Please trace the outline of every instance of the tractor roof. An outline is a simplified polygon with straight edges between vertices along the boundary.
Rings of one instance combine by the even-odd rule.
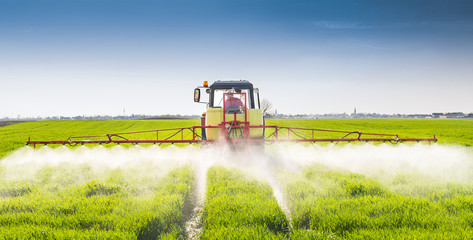
[[[219,81],[215,81],[210,87],[210,88],[215,89],[229,89],[234,87],[238,87],[246,89],[253,89],[253,84],[246,80],[229,81],[225,81],[217,80]]]

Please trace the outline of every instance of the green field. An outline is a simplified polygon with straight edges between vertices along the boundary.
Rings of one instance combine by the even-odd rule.
[[[119,120],[115,121],[51,121],[29,122],[11,125],[0,128],[0,159],[7,153],[24,146],[29,136],[33,140],[66,140],[71,136],[97,135],[101,134],[151,130],[183,127],[196,125],[200,120],[150,120],[122,121]]]
[[[390,134],[398,134],[403,137],[431,137],[435,134],[438,139],[440,144],[454,144],[466,146],[473,146],[473,134],[471,134],[473,127],[473,120],[433,119],[422,120],[418,119],[352,119],[348,120],[336,119],[304,120],[284,120],[268,119],[265,125],[275,125],[291,127],[312,128],[354,131],[373,132],[378,132]],[[33,140],[65,140],[70,136],[93,135],[111,133],[185,127],[195,125],[199,125],[200,120],[196,119],[188,120],[140,120],[132,121],[126,120],[104,121],[50,121],[28,122],[6,126],[0,128],[0,159],[8,153],[25,145],[29,136]],[[316,137],[327,137],[323,134]]]
[[[473,120],[425,119],[274,120],[266,120],[270,125],[397,134],[401,137],[431,137],[435,134],[441,146],[452,146],[452,153],[464,153],[462,161],[457,164],[454,159],[446,159],[447,165],[463,169],[445,169],[445,172],[457,170],[465,174],[458,178],[438,178],[421,171],[406,171],[401,173],[373,172],[362,174],[327,163],[311,162],[293,170],[283,163],[295,163],[287,159],[269,161],[270,171],[279,182],[289,209],[289,215],[285,214],[273,194],[274,190],[262,176],[249,169],[251,164],[226,164],[226,155],[210,154],[217,163],[211,165],[205,178],[206,190],[200,226],[202,239],[437,239],[469,239],[473,237],[473,143]],[[64,140],[73,135],[86,135],[192,126],[198,124],[200,120],[139,120],[135,121],[48,121],[28,122],[0,127],[0,235],[2,239],[187,239],[186,224],[195,205],[193,198],[197,179],[193,170],[200,159],[206,156],[188,148],[164,147],[163,150],[131,146],[120,147],[120,152],[113,148],[75,147],[68,151],[66,147],[27,149],[23,148],[29,136],[34,140]],[[306,148],[308,153],[328,152],[338,157],[343,145],[329,151],[332,146],[321,146],[319,150],[308,145],[301,145],[293,153]],[[103,154],[95,156],[81,155],[87,157],[88,161],[74,162],[75,156],[90,152]],[[167,156],[173,161],[180,158],[187,160],[170,168],[165,166]],[[263,162],[265,157],[241,154],[249,162]],[[126,162],[126,153],[134,159],[149,158],[135,164]],[[20,165],[21,156],[29,156],[28,162]],[[427,171],[444,159],[433,160]],[[429,165],[429,161],[420,155],[418,160]],[[451,151],[446,147],[431,149],[437,151]],[[162,162],[155,164],[154,151]],[[59,158],[47,163],[40,162],[55,157]],[[354,148],[363,150],[377,148],[370,144],[371,148]],[[265,164],[259,169],[268,170]]]

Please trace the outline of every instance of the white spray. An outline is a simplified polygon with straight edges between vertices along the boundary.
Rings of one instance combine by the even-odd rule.
[[[276,175],[276,171],[282,166],[279,164],[285,164],[277,159],[265,154],[261,150],[263,149],[254,149],[250,148],[246,149],[242,149],[243,151],[232,150],[224,148],[219,151],[220,155],[219,161],[214,161],[213,164],[217,163],[222,166],[229,168],[235,168],[247,173],[248,173],[257,179],[268,182],[272,189],[273,195],[276,201],[288,220],[289,225],[291,225],[291,216],[289,206],[285,197],[283,189]]]
[[[193,165],[195,174],[194,201],[194,207],[192,213],[190,217],[187,221],[185,225],[186,230],[188,239],[196,239],[200,238],[200,234],[202,231],[202,220],[201,218],[204,205],[205,196],[207,184],[207,172],[210,167],[220,160],[224,158],[223,152],[214,147],[204,146],[199,154],[194,154],[195,160]]]
[[[268,152],[285,162],[286,166],[290,166],[294,169],[314,163],[318,163],[333,167],[335,169],[344,169],[351,172],[363,174],[369,177],[382,178],[394,177],[394,176],[405,173],[413,173],[422,175],[439,182],[464,182],[472,180],[473,166],[473,150],[466,147],[456,146],[416,144],[412,145],[408,144],[398,145],[395,146],[386,144],[379,145],[369,144],[362,144],[362,145],[328,146],[279,145]]]
[[[189,164],[193,167],[195,174],[195,183],[193,195],[193,207],[192,214],[184,225],[189,239],[197,239],[202,229],[201,218],[205,196],[207,170],[217,162],[221,162],[227,155],[225,150],[214,147],[201,148],[197,146],[191,146],[181,147],[171,146],[163,148],[154,145],[149,147],[134,146],[127,148],[118,145],[110,148],[106,148],[102,146],[88,147],[83,146],[72,149],[64,146],[55,148],[51,148],[47,146],[36,148],[26,147],[19,149],[0,161],[0,178],[7,180],[35,180],[37,173],[46,167],[66,167],[72,169],[85,165],[89,167],[95,176],[105,176],[110,170],[119,169],[126,173],[125,177],[133,178],[146,176],[156,180],[176,168]]]
[[[81,147],[73,149],[65,147],[51,148],[46,146],[35,149],[28,147],[22,148],[9,155],[0,162],[0,166],[4,168],[3,178],[8,179],[26,180],[33,179],[38,171],[45,167],[53,167],[66,165],[72,168],[85,164],[89,166],[95,174],[98,174],[119,168],[122,169],[131,169],[140,174],[146,174],[154,176],[162,176],[174,168],[181,166],[190,162],[192,154],[186,153],[196,150],[191,148],[183,148],[185,154],[171,147],[163,149],[158,147],[143,148],[138,146],[127,148],[120,146],[115,146],[111,148],[106,148],[102,146],[92,147]]]
[[[213,165],[218,164],[229,167],[235,167],[251,173],[255,176],[268,182],[273,190],[274,197],[291,223],[291,216],[281,183],[276,174],[281,169],[287,170],[297,173],[305,166],[315,163],[323,164],[338,169],[342,169],[372,177],[391,177],[404,173],[419,173],[441,182],[462,182],[472,180],[473,166],[473,151],[465,147],[421,144],[393,146],[385,144],[379,145],[366,144],[360,145],[332,146],[294,145],[277,144],[266,148],[267,154],[256,152],[233,152],[221,146],[203,148],[191,146],[185,147],[177,147],[173,146],[162,148],[157,146],[145,147],[136,146],[128,148],[118,146],[107,148],[101,146],[93,147],[81,147],[73,149],[65,147],[54,148],[44,147],[33,149],[29,147],[21,148],[0,161],[0,166],[3,170],[0,176],[5,179],[30,179],[35,177],[37,171],[46,166],[58,166],[65,163],[72,167],[87,163],[96,174],[118,168],[125,169],[133,169],[137,173],[145,173],[154,176],[162,176],[174,168],[187,164],[191,164],[195,170],[194,207],[192,213],[185,225],[189,240],[198,238],[202,230],[201,215],[205,198],[207,170]]]

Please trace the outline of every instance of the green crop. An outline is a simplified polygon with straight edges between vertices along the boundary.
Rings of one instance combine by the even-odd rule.
[[[289,226],[286,218],[273,196],[272,191],[269,185],[253,179],[248,178],[237,170],[228,170],[222,167],[212,167],[208,173],[208,188],[204,207],[203,218],[203,228],[202,239],[280,239],[285,237],[289,231]]]
[[[270,185],[246,175],[242,171],[213,166],[209,169],[207,177],[207,189],[202,216],[201,239],[469,239],[473,237],[473,181],[470,176],[463,176],[461,182],[440,180],[414,172],[386,175],[378,174],[362,175],[320,164],[303,166],[300,173],[274,167],[274,173],[282,186],[290,211],[290,219],[284,214],[274,197]],[[32,176],[13,178],[7,176],[22,176],[21,168],[12,169],[0,164],[0,239],[186,239],[185,222],[189,217],[194,181],[193,169],[189,166],[176,168],[163,177],[155,175],[157,171],[128,168],[107,169],[101,172],[94,171],[89,164],[62,163],[56,166],[43,165]],[[432,137],[434,133],[441,144],[461,145],[469,149],[473,144],[473,121],[453,119],[354,119],[286,120],[268,119],[265,124],[283,126],[397,134],[401,137]],[[64,140],[73,135],[90,135],[155,129],[187,127],[200,124],[197,119],[189,120],[85,121],[48,121],[28,122],[0,127],[0,159],[23,146],[29,136],[34,140]],[[332,137],[324,132],[316,134],[317,138]],[[146,134],[137,137],[154,137]]]
[[[314,165],[304,169],[304,175],[291,178],[286,185],[286,189],[292,212],[294,231],[328,233],[338,237],[349,239],[464,239],[473,237],[473,228],[470,223],[473,215],[473,191],[470,183],[462,187],[458,185],[452,189],[446,189],[440,184],[424,185],[424,195],[417,192],[410,192],[406,189],[400,190],[396,183],[385,185],[359,174],[354,174],[346,171],[334,170],[321,165]],[[444,195],[439,197],[434,192]]]
[[[29,137],[33,140],[66,140],[71,136],[99,135],[104,134],[129,132],[151,130],[187,127],[199,124],[198,120],[192,119],[190,120],[126,120],[104,121],[47,121],[27,122],[1,127],[0,128],[0,159],[8,153],[25,145]],[[127,135],[126,137],[132,139],[143,138],[154,139],[157,133],[145,133],[147,134]],[[166,133],[163,137],[167,137],[170,133]],[[185,134],[191,135],[190,131]]]
[[[191,169],[187,167],[174,170],[164,177],[160,178],[138,177],[131,178],[125,177],[127,170],[115,170],[107,172],[105,176],[98,176],[86,166],[78,167],[46,167],[39,171],[36,178],[28,180],[17,181],[13,180],[0,180],[0,237],[6,239],[110,239],[148,239],[160,237],[166,237],[176,238],[184,235],[183,221],[184,217],[182,213],[185,206],[189,204],[190,191],[193,184],[193,175]]]
[[[435,134],[441,144],[457,144],[467,146],[473,146],[473,121],[469,120],[453,119],[344,119],[315,119],[309,120],[289,119],[285,120],[273,119],[268,119],[265,125],[274,125],[292,127],[357,131],[375,133],[397,134],[402,137],[417,137],[422,138],[431,137]],[[66,140],[71,136],[96,135],[100,134],[173,128],[190,127],[201,123],[196,119],[188,120],[125,120],[103,121],[47,121],[27,122],[1,127],[0,128],[0,158],[4,157],[8,153],[25,145],[29,136],[33,140]],[[324,132],[318,132],[315,136],[316,138],[341,137],[339,134],[335,136]],[[133,136],[132,138],[154,138],[154,133]],[[186,137],[190,138],[190,132],[186,132]],[[266,135],[271,134],[271,130],[268,129]],[[305,137],[311,137],[310,134]]]
[[[290,127],[307,128],[325,129],[349,131],[357,131],[367,133],[397,134],[401,137],[414,138],[432,138],[435,133],[439,144],[454,144],[468,146],[473,146],[473,121],[469,119],[314,119],[268,119],[265,125],[274,125]],[[315,138],[341,137],[345,134],[332,134],[324,132],[316,132]],[[306,134],[305,137],[311,137],[310,134]]]

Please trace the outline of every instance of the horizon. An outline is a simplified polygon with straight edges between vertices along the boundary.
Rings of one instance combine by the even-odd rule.
[[[266,116],[266,118],[291,117],[316,117],[339,118],[348,116],[354,118],[389,118],[390,116],[394,118],[418,118],[422,117],[427,118],[438,118],[441,116],[446,117],[449,115],[454,115],[456,116],[447,118],[456,118],[460,119],[465,118],[473,118],[473,112],[445,112],[441,113],[437,112],[429,113],[416,113],[412,114],[400,113],[396,113],[388,114],[371,112],[364,112],[350,113],[344,112],[342,113],[307,113],[309,114],[301,113],[290,114],[282,113],[271,113]],[[8,121],[50,120],[132,120],[147,119],[151,120],[155,118],[160,118],[164,119],[169,118],[199,118],[201,114],[166,114],[156,115],[136,114],[119,115],[83,115],[69,116],[61,115],[29,117],[29,116],[5,117],[0,118],[0,121]],[[457,114],[463,114],[463,117],[458,117]]]
[[[113,1],[101,0],[61,1],[51,0],[0,1],[0,79],[2,87],[0,91],[0,117],[41,116],[120,115],[124,109],[133,114],[159,115],[168,114],[197,115],[205,111],[205,107],[192,101],[192,90],[206,81],[247,79],[260,89],[261,98],[271,101],[278,112],[289,114],[340,113],[352,111],[354,106],[366,113],[405,114],[444,112],[473,113],[473,67],[473,2],[466,0],[443,1],[439,0],[367,1],[308,1],[230,0],[226,1],[208,0],[198,2],[187,0],[136,1],[126,0]]]

